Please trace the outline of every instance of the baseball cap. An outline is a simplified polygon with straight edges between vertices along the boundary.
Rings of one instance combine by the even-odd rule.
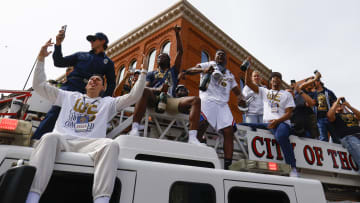
[[[272,72],[270,78],[271,79],[274,77],[280,77],[278,78],[282,79],[282,77],[281,73],[277,72]]]
[[[97,40],[95,39],[105,40],[105,44],[109,44],[107,43],[109,42],[107,37],[104,33],[100,32],[99,32],[94,35],[88,35],[86,38],[87,40],[91,42],[92,41]]]
[[[135,69],[134,74],[140,74],[142,72],[138,69]]]

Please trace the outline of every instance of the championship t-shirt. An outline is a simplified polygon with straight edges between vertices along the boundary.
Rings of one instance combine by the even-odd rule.
[[[328,97],[330,105],[330,107],[329,107],[327,102],[325,90],[324,90],[320,92],[317,92],[316,96],[315,94],[315,98],[317,102],[316,104],[317,112],[317,116],[318,118],[322,118],[327,117],[327,113],[331,106],[337,99],[333,92],[332,91],[328,91]]]
[[[116,105],[115,98],[111,97],[103,97],[91,98],[84,94],[77,92],[72,92],[60,90],[59,91],[55,104],[54,105],[60,106],[62,107],[58,118],[55,125],[53,132],[64,135],[67,139],[78,138],[104,138],[106,134],[107,124],[115,115],[117,113],[116,109]]]
[[[336,134],[339,138],[342,138],[348,135],[359,134],[360,134],[359,120],[355,117],[353,113],[340,113],[335,115],[336,117],[335,121],[331,123],[334,127]]]
[[[264,123],[268,123],[271,120],[277,119],[283,116],[285,113],[286,108],[293,107],[295,107],[295,105],[293,97],[289,92],[282,90],[267,90],[269,89],[263,87],[259,87],[259,93],[263,99],[264,111],[263,117]],[[286,120],[285,122],[290,125],[290,120]]]
[[[170,97],[175,97],[175,89],[177,85],[178,81],[177,78],[179,73],[178,72],[175,67],[174,65],[173,67],[165,71],[163,70],[152,71],[147,74],[146,81],[149,82],[150,82],[150,87],[157,88],[163,85],[163,83],[167,82],[169,86],[168,91],[168,95],[172,96]]]
[[[227,103],[229,101],[230,93],[231,90],[238,85],[233,74],[228,70],[226,68],[225,72],[221,78],[215,79],[212,74],[208,88],[206,91],[201,91],[200,90],[199,95],[202,100],[208,100],[223,104],[223,103]],[[215,61],[209,61],[211,62],[207,62],[199,64],[202,69],[205,69],[211,66],[213,66],[215,71],[216,70],[221,71],[221,67],[218,66]],[[201,73],[201,79],[203,78],[205,74]]]

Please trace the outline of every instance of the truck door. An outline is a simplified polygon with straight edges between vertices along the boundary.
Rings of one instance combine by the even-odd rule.
[[[296,195],[295,194],[295,190],[293,186],[273,184],[266,184],[262,183],[241,181],[229,180],[224,180],[225,198],[225,203],[297,203]]]

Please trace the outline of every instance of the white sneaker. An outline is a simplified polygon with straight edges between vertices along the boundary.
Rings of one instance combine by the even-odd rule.
[[[129,133],[130,136],[135,136],[139,137],[140,135],[138,130],[134,129],[132,129]]]
[[[296,169],[297,168],[293,168],[290,173],[289,176],[292,177],[300,177]]]
[[[144,130],[145,126],[143,125],[139,125],[138,129],[139,131]]]
[[[206,146],[206,144],[205,143],[201,143],[197,138],[191,138],[189,137],[188,143],[191,144],[193,144],[201,146]]]

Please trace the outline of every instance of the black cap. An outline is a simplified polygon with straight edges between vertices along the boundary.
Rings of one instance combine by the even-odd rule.
[[[281,73],[277,72],[272,72],[270,78],[271,79],[274,77],[280,77],[278,78],[282,79],[282,77]]]
[[[105,40],[105,45],[109,44],[107,43],[109,42],[107,36],[103,33],[99,32],[94,35],[88,35],[86,38],[87,40],[91,42],[91,41],[95,41],[96,39]]]

